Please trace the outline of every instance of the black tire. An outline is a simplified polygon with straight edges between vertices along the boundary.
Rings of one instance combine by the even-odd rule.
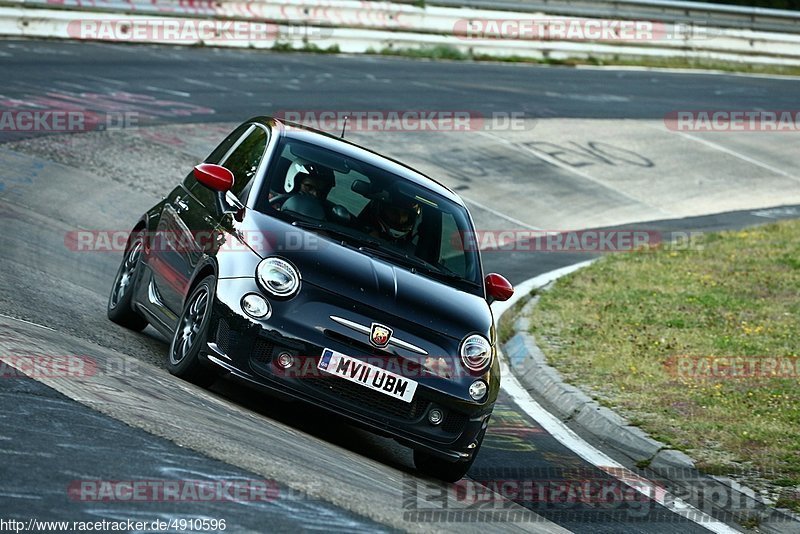
[[[421,473],[440,480],[448,482],[457,482],[465,476],[473,464],[479,452],[485,433],[485,428],[479,435],[477,442],[477,446],[469,460],[452,463],[430,454],[416,449],[413,452],[414,463],[417,470]]]
[[[140,265],[140,261],[144,240],[144,232],[140,231],[133,235],[128,244],[114,280],[107,305],[107,315],[110,320],[122,326],[135,331],[141,331],[147,326],[148,321],[133,309],[133,296],[135,292],[134,282]]]
[[[196,285],[187,299],[180,317],[170,345],[167,366],[170,373],[202,387],[209,387],[216,379],[217,375],[209,368],[200,361],[199,355],[208,338],[208,332],[216,284],[216,277],[212,275],[205,278]]]

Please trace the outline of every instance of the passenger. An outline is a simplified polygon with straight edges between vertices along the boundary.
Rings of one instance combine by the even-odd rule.
[[[417,219],[420,214],[420,205],[411,199],[399,199],[394,202],[383,200],[374,200],[370,208],[371,213],[368,221],[369,229],[368,233],[373,237],[380,238],[395,244],[409,244],[413,238],[413,232]]]
[[[287,173],[287,177],[284,186],[286,192],[292,194],[296,193],[312,195],[317,198],[322,202],[326,201],[327,197],[331,190],[335,185],[335,176],[332,170],[318,164],[314,164],[301,161],[297,161],[292,165]]]

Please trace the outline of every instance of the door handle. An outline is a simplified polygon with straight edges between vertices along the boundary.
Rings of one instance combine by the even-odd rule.
[[[179,212],[183,211],[188,210],[189,206],[187,202],[185,201],[179,196],[178,198],[177,196],[173,202],[173,205],[176,211]]]

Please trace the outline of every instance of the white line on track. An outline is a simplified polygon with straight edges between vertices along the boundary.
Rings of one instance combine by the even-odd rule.
[[[0,497],[5,497],[19,499],[41,500],[44,498],[38,495],[30,495],[15,493],[8,493],[0,491]]]
[[[22,319],[4,314],[0,313],[0,317],[2,317],[34,326],[56,332],[53,328],[33,322]]]
[[[74,89],[87,92],[92,92],[93,88],[88,87],[84,85],[68,82],[57,82],[57,85]]]
[[[53,453],[42,452],[36,451],[24,451],[4,449],[0,449],[0,453],[5,457],[13,455],[30,456],[50,458],[54,458],[56,455]]]
[[[736,158],[774,173],[800,182],[800,177],[797,177],[783,170],[765,163],[728,148],[721,145],[681,131],[676,131],[675,133],[681,136],[732,156]]]
[[[166,93],[174,96],[178,96],[187,98],[191,96],[191,93],[161,88],[153,86],[145,86],[144,89],[151,91]]]
[[[655,74],[677,74],[704,75],[755,78],[759,78],[773,80],[782,80],[797,81],[800,77],[792,75],[738,72],[707,69],[681,68],[651,67],[643,66],[607,65],[603,66],[595,65],[575,65],[574,69],[583,70],[616,71],[623,72],[627,71],[632,72],[647,72]],[[542,66],[542,68],[560,68],[558,67]]]
[[[461,197],[464,201],[477,207],[493,215],[504,219],[512,223],[531,230],[543,231],[542,229],[528,224],[520,220],[504,214],[490,207],[461,195]]]
[[[669,494],[660,484],[650,481],[631,471],[583,439],[534,400],[511,372],[507,364],[501,361],[502,389],[511,397],[515,404],[534,420],[553,437],[584,460],[676,514],[696,523],[712,532],[720,534],[738,534],[739,531],[699,510],[683,500]],[[591,260],[546,273],[528,280],[516,287],[514,297],[508,301],[495,305],[496,321],[519,300],[523,298],[533,289],[544,285],[560,277],[575,271],[595,261]]]
[[[216,89],[219,89],[219,85],[200,80],[197,80],[193,78],[184,77],[181,81],[194,85]]]

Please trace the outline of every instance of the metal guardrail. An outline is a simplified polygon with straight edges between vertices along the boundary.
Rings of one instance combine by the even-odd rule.
[[[426,0],[425,6],[460,7],[478,9],[537,13],[556,15],[635,20],[650,20],[668,23],[677,23],[772,32],[800,33],[800,11],[794,11],[742,6],[697,2],[662,0]],[[419,4],[413,0],[394,0],[405,4]]]
[[[800,11],[781,10],[710,3],[666,0],[426,0],[425,5],[469,9],[477,11],[513,11],[517,13],[524,13],[611,19],[657,21],[662,23],[750,30],[755,31],[800,34]],[[29,5],[34,7],[94,9],[98,11],[123,12],[157,12],[161,14],[173,14],[215,15],[225,11],[225,6],[231,4],[246,5],[240,12],[258,12],[263,0],[180,0],[174,2],[175,8],[166,7],[170,2],[155,0],[151,2],[135,0],[4,0],[2,4]],[[385,0],[370,0],[376,4],[374,12],[397,9],[397,3],[408,7],[420,5],[416,0],[392,0],[391,4]],[[323,0],[317,3],[325,6],[321,12],[338,11],[337,0]],[[287,2],[284,10],[294,7],[295,2]],[[473,14],[465,11],[465,19]]]
[[[143,28],[148,20],[161,24],[167,20],[241,21],[253,28],[273,24],[252,40],[230,40],[225,32],[180,43],[266,48],[278,45],[296,47],[312,45],[321,49],[336,47],[343,52],[358,53],[369,51],[446,47],[468,55],[495,57],[523,57],[541,60],[592,59],[600,61],[647,57],[697,59],[800,66],[800,32],[762,32],[740,29],[707,27],[704,33],[665,22],[659,25],[664,35],[647,39],[617,37],[610,40],[523,37],[514,39],[496,29],[484,36],[472,36],[462,31],[468,20],[514,19],[546,25],[553,21],[553,15],[534,12],[509,13],[492,10],[467,9],[429,5],[424,9],[405,3],[377,2],[371,5],[359,0],[0,0],[0,35],[38,37],[129,41],[133,36],[127,27]],[[87,37],[80,33],[82,21],[105,24],[101,29],[116,28],[122,33],[108,37],[103,33],[89,31]],[[147,42],[168,42],[166,38],[152,38]]]

